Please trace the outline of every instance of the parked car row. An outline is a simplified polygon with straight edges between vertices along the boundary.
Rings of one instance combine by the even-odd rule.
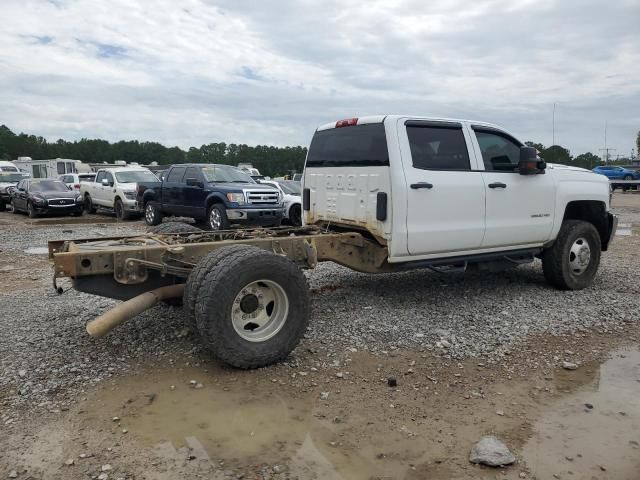
[[[100,208],[112,210],[118,219],[123,220],[136,216],[143,216],[148,225],[155,225],[161,222],[164,216],[172,215],[192,217],[205,228],[212,230],[227,229],[234,225],[255,226],[279,226],[283,221],[295,226],[302,225],[301,187],[298,181],[275,179],[255,179],[243,170],[229,165],[207,164],[182,164],[169,167],[159,178],[146,168],[137,166],[103,168],[94,173],[77,173],[61,175],[58,180],[48,179],[31,179],[29,175],[22,172],[0,172],[0,210],[4,210],[7,204],[11,203],[15,212],[26,212],[31,217],[48,214],[81,214],[82,210],[93,214]]]

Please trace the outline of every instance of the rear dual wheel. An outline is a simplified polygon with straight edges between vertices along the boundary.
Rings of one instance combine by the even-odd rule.
[[[235,245],[212,252],[195,267],[189,278],[185,289],[184,302],[187,315],[191,315],[204,342],[214,355],[229,364],[239,368],[257,368],[284,360],[300,341],[308,325],[310,310],[310,301],[308,285],[302,271],[287,258],[256,247],[245,245]]]

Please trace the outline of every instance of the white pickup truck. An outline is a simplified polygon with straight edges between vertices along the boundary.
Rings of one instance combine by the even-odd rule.
[[[134,215],[142,215],[137,204],[137,182],[158,182],[157,177],[150,171],[143,167],[113,167],[97,170],[94,182],[80,182],[80,192],[84,200],[85,212],[95,213],[97,207],[113,209],[118,219],[125,220]]]
[[[188,325],[197,332],[215,356],[240,368],[260,367],[284,359],[303,336],[310,317],[310,292],[301,268],[314,268],[318,262],[331,261],[361,272],[376,273],[426,268],[441,272],[459,272],[470,268],[497,271],[541,259],[544,276],[555,287],[571,291],[591,285],[599,266],[601,251],[606,251],[615,231],[618,219],[609,211],[609,185],[606,177],[578,168],[546,164],[532,147],[527,147],[502,128],[483,122],[407,116],[374,116],[337,121],[317,128],[309,149],[303,178],[302,203],[304,225],[300,227],[216,232],[215,236],[187,224],[164,223],[161,230],[139,238],[50,242],[49,248],[54,258],[56,277],[70,277],[79,291],[129,300],[89,323],[86,330],[97,337],[161,300],[182,297]]]

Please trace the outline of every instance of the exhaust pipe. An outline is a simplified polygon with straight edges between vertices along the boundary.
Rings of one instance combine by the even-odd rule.
[[[185,284],[176,284],[158,288],[144,293],[128,300],[122,303],[93,320],[87,324],[86,329],[90,336],[95,338],[99,338],[103,336],[119,325],[152,307],[163,300],[171,298],[177,298],[183,295]]]

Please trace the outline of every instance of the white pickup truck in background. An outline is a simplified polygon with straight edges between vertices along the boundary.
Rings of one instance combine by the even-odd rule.
[[[141,215],[137,203],[137,182],[155,182],[159,180],[149,169],[142,167],[114,167],[97,170],[94,182],[80,182],[80,192],[84,200],[85,212],[94,213],[98,207],[113,209],[118,219],[125,220],[134,215]]]

